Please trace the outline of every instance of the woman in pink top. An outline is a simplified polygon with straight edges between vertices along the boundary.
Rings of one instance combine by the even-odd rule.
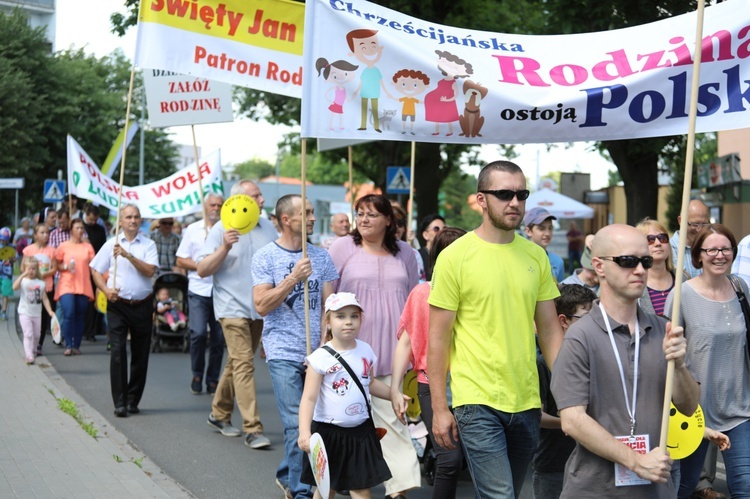
[[[396,239],[396,223],[392,207],[388,199],[381,195],[367,195],[358,200],[355,206],[357,226],[350,235],[339,238],[330,246],[329,253],[340,275],[335,292],[353,292],[368,313],[360,331],[359,339],[371,345],[378,359],[377,378],[390,386],[394,352],[397,341],[396,333],[400,316],[408,295],[418,282],[418,269],[414,253],[406,243]],[[396,418],[388,401],[373,398],[372,407],[376,427],[385,427],[387,432],[381,443],[385,458],[393,477],[385,483],[386,494],[394,497],[404,491],[421,485],[419,465],[407,428]]]
[[[60,273],[60,277],[55,290],[55,298],[63,309],[62,333],[65,340],[66,349],[64,355],[80,355],[80,345],[84,330],[86,309],[89,302],[94,300],[89,264],[95,256],[94,250],[90,243],[83,240],[85,230],[81,219],[71,220],[70,239],[58,247],[55,255]]]
[[[57,271],[57,261],[55,258],[55,248],[48,245],[49,235],[49,227],[44,223],[38,223],[34,229],[34,240],[33,244],[26,246],[23,251],[23,256],[26,257],[34,256],[39,263],[39,267],[38,274],[39,278],[45,281],[45,290],[53,312],[55,309],[53,277]],[[51,317],[43,306],[41,320],[41,333],[39,342],[36,348],[36,356],[42,356],[42,348],[46,334],[50,327]]]
[[[430,291],[430,282],[424,282],[415,287],[408,298],[402,314],[398,329],[399,340],[393,363],[393,379],[402,379],[410,362],[417,373],[418,393],[422,416],[437,458],[437,463],[432,498],[450,499],[455,498],[458,476],[462,468],[463,456],[460,444],[451,450],[442,448],[435,442],[432,431],[432,413],[430,389],[426,372],[427,366],[427,353],[429,322],[429,306],[427,302]],[[465,230],[453,227],[444,227],[433,239],[429,256],[432,268],[440,252],[456,240],[466,234]],[[406,404],[399,383],[391,383],[391,400],[394,413],[404,423]]]

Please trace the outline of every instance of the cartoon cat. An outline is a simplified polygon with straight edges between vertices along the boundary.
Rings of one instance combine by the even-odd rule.
[[[386,130],[390,130],[392,121],[395,116],[396,116],[397,110],[395,109],[390,110],[384,109],[383,114],[379,116],[379,120],[381,129]],[[374,125],[374,121],[372,111],[370,111],[370,124]]]

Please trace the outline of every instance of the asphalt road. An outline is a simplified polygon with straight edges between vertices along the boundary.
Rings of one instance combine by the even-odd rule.
[[[275,470],[283,455],[283,433],[267,367],[261,358],[256,356],[256,387],[259,408],[266,435],[273,442],[270,450],[252,450],[244,445],[244,438],[228,438],[213,430],[206,422],[211,406],[211,397],[205,394],[194,395],[188,390],[191,376],[189,355],[170,348],[163,353],[151,354],[147,386],[140,405],[141,413],[124,418],[114,418],[109,381],[109,357],[103,337],[98,341],[93,343],[83,340],[82,356],[64,357],[61,349],[48,341],[45,350],[48,359],[65,379],[90,405],[104,416],[138,448],[173,478],[199,498],[235,497],[268,498],[283,497],[274,482]],[[474,497],[469,473],[465,471],[460,480],[457,498]],[[431,498],[432,489],[423,479],[423,488],[408,493],[411,499]],[[723,463],[720,456],[719,472],[714,488],[727,494]],[[533,499],[529,472],[520,499]],[[373,497],[383,497],[385,489],[381,486],[373,489]],[[242,421],[236,409],[232,420],[238,427]]]
[[[169,348],[163,353],[151,353],[146,390],[139,406],[141,413],[124,418],[114,417],[109,380],[109,356],[102,336],[94,343],[83,341],[81,356],[67,357],[62,355],[63,349],[49,342],[45,343],[45,353],[53,366],[82,397],[169,475],[199,498],[216,498],[220,497],[281,498],[281,493],[274,482],[276,468],[283,455],[283,433],[267,367],[261,357],[256,357],[256,388],[261,417],[266,435],[272,442],[271,450],[253,450],[245,446],[243,438],[228,438],[213,430],[206,421],[211,408],[211,397],[205,394],[194,395],[188,390],[191,376],[189,355]],[[459,498],[471,498],[473,494],[469,474],[465,472],[460,482]],[[409,493],[409,499],[431,498],[432,489],[425,482],[423,488]],[[373,497],[383,497],[385,489],[381,486],[373,490]],[[238,426],[242,423],[239,413],[236,409],[231,421]],[[532,499],[530,484],[522,497]]]

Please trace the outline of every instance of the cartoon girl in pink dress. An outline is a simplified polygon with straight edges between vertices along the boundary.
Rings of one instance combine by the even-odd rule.
[[[459,89],[456,79],[467,77],[473,73],[472,65],[460,58],[446,51],[435,50],[438,57],[438,68],[445,77],[437,82],[437,88],[428,93],[424,98],[425,116],[426,121],[435,122],[435,131],[432,135],[440,135],[440,123],[448,123],[448,131],[445,136],[453,136],[453,122],[460,120],[456,101]]]
[[[343,131],[343,105],[346,99],[347,92],[344,85],[350,81],[354,76],[354,71],[359,67],[344,60],[340,60],[330,63],[323,57],[317,59],[315,66],[318,72],[318,76],[322,75],[327,82],[334,84],[325,91],[324,98],[331,101],[331,105],[327,108],[331,111],[331,117],[329,125],[329,130],[334,130],[334,119],[337,114],[339,117],[339,129]],[[329,96],[333,90],[333,99]]]

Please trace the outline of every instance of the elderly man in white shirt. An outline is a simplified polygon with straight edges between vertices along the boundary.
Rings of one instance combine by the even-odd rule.
[[[107,316],[111,341],[110,375],[112,394],[116,417],[126,417],[128,413],[135,414],[140,412],[138,407],[145,387],[154,307],[151,278],[159,266],[157,249],[153,241],[138,233],[142,220],[138,207],[133,205],[126,205],[121,208],[120,222],[121,230],[118,236],[107,241],[90,264],[95,284],[108,298]],[[128,378],[127,353],[127,338],[129,332],[131,336],[130,378]],[[108,270],[109,275],[106,281],[103,276]]]

